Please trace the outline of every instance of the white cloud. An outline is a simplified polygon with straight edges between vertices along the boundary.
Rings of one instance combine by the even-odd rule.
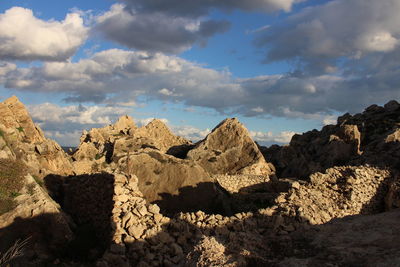
[[[47,137],[54,139],[62,145],[71,146],[76,146],[79,142],[79,137],[84,129],[87,129],[101,127],[113,123],[121,116],[129,113],[130,109],[125,107],[93,106],[74,105],[64,106],[48,103],[44,103],[36,105],[29,105],[28,108],[33,120],[43,129]]]
[[[0,59],[13,60],[25,60],[29,61],[34,60],[63,61],[71,57],[76,51],[85,41],[88,34],[88,30],[84,25],[82,17],[77,13],[68,13],[63,21],[57,21],[53,20],[47,21],[42,20],[35,17],[30,9],[19,7],[13,7],[0,14]]]
[[[357,59],[376,53],[391,52],[398,48],[400,33],[400,18],[398,14],[400,10],[400,2],[396,0],[333,0],[324,4],[306,8],[285,20],[279,25],[272,27],[267,31],[261,33],[256,40],[256,44],[267,47],[267,62],[281,60],[300,60],[300,66],[306,66],[307,70],[317,72],[331,71],[337,63],[342,63],[344,59]]]
[[[250,135],[255,141],[260,142],[275,143],[284,144],[288,144],[290,141],[292,137],[297,132],[289,131],[283,131],[277,134],[274,134],[274,133],[270,131],[266,132],[256,131],[250,131]]]
[[[53,131],[45,130],[44,132],[46,137],[58,141],[56,142],[62,146],[68,146],[76,147],[79,145],[79,141],[83,131],[77,130],[70,132],[64,132],[55,130]]]
[[[134,119],[134,120],[138,127],[146,126],[148,124],[155,119],[157,119],[153,117],[149,117],[151,118],[139,119]],[[157,118],[159,120],[166,124],[170,123],[169,122],[168,119],[164,118]]]
[[[263,113],[264,111],[265,110],[261,107],[257,107],[250,110],[257,113]]]
[[[37,67],[15,69],[14,65],[5,65],[4,70],[0,76],[0,82],[7,88],[13,88],[26,91],[37,91],[67,94],[66,100],[70,102],[91,102],[109,105],[125,103],[126,108],[131,104],[140,106],[140,96],[144,96],[147,101],[156,99],[171,103],[181,103],[188,107],[204,107],[213,109],[227,116],[234,114],[249,116],[262,116],[269,115],[293,118],[303,118],[322,121],[329,115],[339,112],[359,112],[368,105],[375,103],[386,103],[389,99],[400,99],[400,71],[397,63],[400,59],[400,54],[393,51],[388,59],[383,58],[379,61],[374,60],[370,70],[364,68],[368,76],[364,75],[340,76],[336,74],[311,76],[291,74],[281,75],[267,75],[241,79],[235,78],[227,70],[219,71],[213,70],[175,56],[169,56],[157,53],[112,49],[96,53],[92,57],[75,62],[49,62]]]
[[[171,129],[174,134],[185,138],[194,142],[196,142],[200,140],[205,138],[211,131],[210,129],[200,129],[193,126],[187,125],[183,125],[185,126],[171,126]]]
[[[331,115],[330,116],[326,116],[323,120],[322,123],[323,121],[323,125],[336,125],[337,121],[337,116]]]

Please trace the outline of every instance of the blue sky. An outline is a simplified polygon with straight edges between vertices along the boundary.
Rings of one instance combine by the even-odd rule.
[[[359,112],[372,103],[383,104],[392,99],[399,99],[400,20],[397,15],[400,10],[400,3],[396,0],[333,0],[329,1],[305,0],[222,0],[218,1],[204,0],[193,1],[181,0],[102,0],[90,1],[9,0],[0,2],[0,100],[15,94],[26,104],[33,118],[44,130],[47,135],[64,145],[77,145],[82,130],[111,123],[124,114],[130,114],[140,126],[153,118],[163,118],[175,133],[196,141],[202,138],[225,117],[237,117],[250,131],[254,139],[263,144],[287,143],[292,135],[335,122],[337,116],[346,112]]]

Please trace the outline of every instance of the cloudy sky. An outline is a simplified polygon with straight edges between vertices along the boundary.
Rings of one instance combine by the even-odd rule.
[[[174,132],[195,141],[203,137],[225,117],[238,117],[250,131],[255,140],[265,144],[288,142],[294,133],[310,130],[334,122],[338,115],[346,112],[355,113],[374,103],[383,104],[392,99],[400,100],[400,0],[191,0],[92,0],[88,1],[2,0],[0,4],[0,101],[15,94],[26,104],[33,118],[45,131],[47,135],[64,145],[76,145],[82,130],[111,123],[119,116],[129,113],[140,126],[153,118],[163,118]]]

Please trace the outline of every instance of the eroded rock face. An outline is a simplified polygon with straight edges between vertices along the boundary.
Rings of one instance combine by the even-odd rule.
[[[131,117],[127,116],[122,116],[114,125],[110,125],[99,129],[92,129],[88,132],[84,132],[81,138],[81,142],[77,150],[72,157],[76,160],[74,164],[76,173],[80,174],[85,173],[89,173],[94,170],[95,165],[101,165],[105,162],[110,160],[111,156],[120,157],[128,152],[132,153],[141,151],[147,148],[156,149],[162,153],[171,152],[170,154],[181,154],[180,147],[192,145],[189,141],[181,137],[173,135],[166,125],[160,120],[155,119],[145,126],[140,128],[136,127]],[[85,164],[79,163],[85,160]],[[89,167],[91,162],[93,167]]]
[[[266,162],[257,146],[251,138],[246,128],[235,118],[231,119],[227,119],[222,122],[203,140],[196,145],[193,149],[188,152],[187,159],[195,161],[211,174],[244,174],[267,175],[273,175],[272,166]]]
[[[24,105],[15,96],[6,100],[0,104],[0,157],[13,159],[17,158],[22,160],[27,164],[30,169],[31,173],[43,176],[48,173],[68,174],[72,173],[72,166],[66,154],[58,144],[52,140],[45,138],[40,128],[34,124],[27,111]]]
[[[40,143],[45,141],[42,131],[34,124],[29,114],[24,105],[20,102],[18,98],[13,96],[0,103],[0,115],[1,113],[0,121],[6,128],[18,131],[18,137],[26,142],[33,143]]]
[[[196,210],[218,211],[223,212],[223,196],[216,186],[215,182],[203,168],[196,163],[185,160],[179,159],[169,155],[163,154],[155,150],[147,149],[147,150],[119,158],[114,159],[119,164],[117,164],[124,173],[137,175],[138,179],[138,185],[140,190],[143,194],[147,201],[157,203],[166,213],[172,213],[181,211]]]
[[[281,147],[276,145],[269,148],[262,148],[264,156],[275,165],[279,176],[284,177],[295,177],[307,179],[310,174],[321,171],[334,166],[338,166],[348,164],[371,164],[398,168],[400,162],[398,158],[399,154],[398,130],[400,123],[400,105],[395,101],[391,101],[383,107],[373,105],[367,108],[363,113],[352,115],[346,114],[338,118],[337,125],[330,125],[326,126],[320,131],[315,130],[299,135],[295,135],[288,146]]]
[[[267,149],[263,149],[264,156],[274,164],[280,177],[296,177],[305,179],[312,173],[325,170],[330,167],[344,164],[354,157],[360,155],[360,133],[356,125],[347,125],[337,126],[329,125],[324,127],[321,131],[314,130],[300,135],[294,135],[289,145],[282,147],[275,145]]]

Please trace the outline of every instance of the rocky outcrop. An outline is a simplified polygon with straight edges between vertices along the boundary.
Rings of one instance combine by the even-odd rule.
[[[188,210],[221,211],[222,213],[223,205],[223,197],[222,193],[217,187],[215,182],[203,168],[196,163],[176,158],[172,156],[164,154],[152,149],[148,149],[141,152],[131,154],[127,154],[120,158],[115,157],[114,160],[121,171],[128,174],[132,174],[138,176],[138,186],[147,201],[151,203],[156,201],[165,213],[171,213]],[[194,194],[197,197],[193,198]]]
[[[114,125],[110,125],[99,129],[92,129],[88,132],[83,133],[80,144],[73,156],[74,160],[75,172],[79,174],[92,172],[95,166],[101,165],[105,162],[110,160],[112,156],[120,157],[122,154],[139,152],[147,148],[155,149],[163,153],[171,152],[168,154],[179,155],[181,151],[180,147],[192,144],[184,138],[173,135],[166,125],[160,120],[155,119],[145,126],[140,128],[136,127],[131,117],[127,116],[122,116]]]
[[[23,140],[28,143],[40,143],[46,140],[44,139],[43,133],[33,122],[28,112],[23,104],[19,100],[16,96],[13,96],[0,103],[0,114],[2,114],[0,119],[0,123],[6,128],[14,130],[18,130],[17,136],[21,141]]]
[[[42,176],[42,177],[49,173],[67,174],[72,173],[72,166],[66,154],[58,144],[52,140],[46,139],[43,134],[40,128],[34,124],[23,104],[14,96],[0,103],[0,114],[3,114],[0,118],[0,158],[22,159],[28,165],[31,173]]]
[[[266,159],[274,164],[277,169],[278,176],[285,177],[295,177],[307,179],[310,174],[322,171],[330,167],[348,164],[372,164],[382,166],[389,166],[397,169],[399,165],[399,149],[398,132],[400,120],[400,105],[395,101],[391,101],[383,107],[375,105],[368,107],[363,113],[352,115],[346,114],[338,118],[337,125],[330,125],[326,126],[320,131],[315,130],[299,135],[294,135],[289,145],[281,147],[276,145],[269,148],[261,148]]]
[[[187,159],[195,161],[211,174],[244,174],[267,175],[273,174],[273,166],[267,163],[263,157],[257,146],[251,138],[246,128],[235,118],[231,119],[227,119],[222,122],[203,140],[198,143],[193,149],[188,152]]]

